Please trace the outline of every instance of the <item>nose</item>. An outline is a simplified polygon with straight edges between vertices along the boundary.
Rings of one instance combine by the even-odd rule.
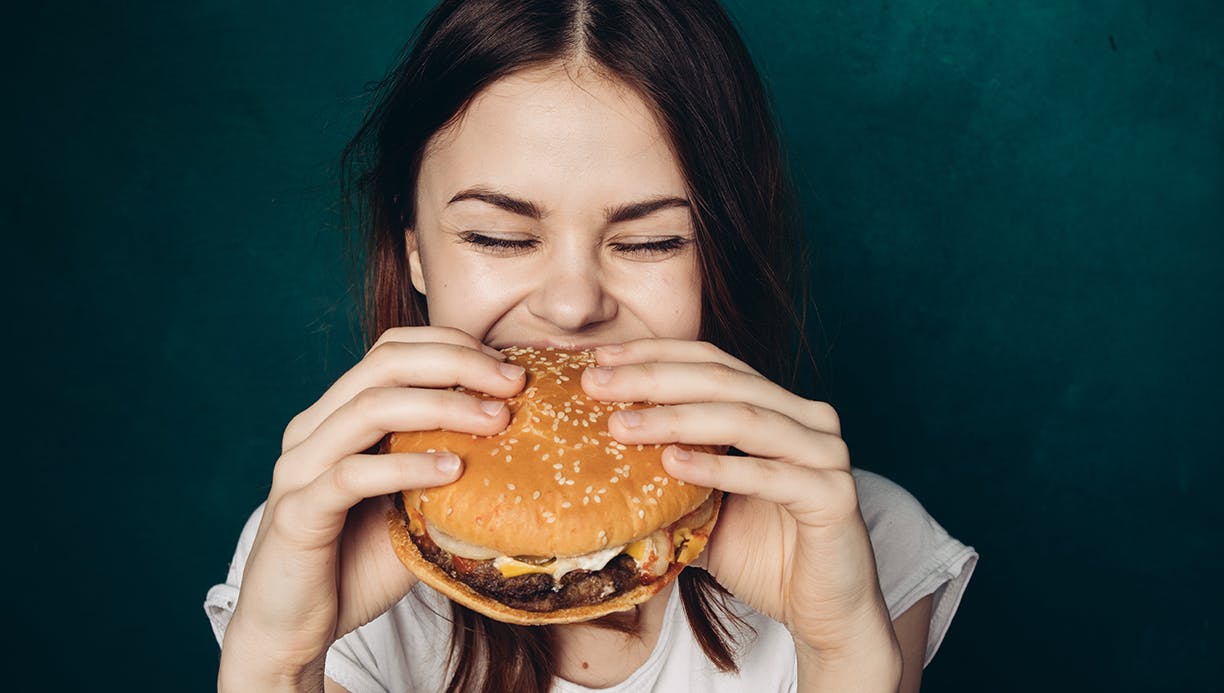
[[[563,332],[575,333],[612,319],[617,313],[617,301],[607,290],[598,259],[574,253],[567,253],[563,256],[553,257],[537,277],[537,287],[526,303],[531,314],[550,323]]]

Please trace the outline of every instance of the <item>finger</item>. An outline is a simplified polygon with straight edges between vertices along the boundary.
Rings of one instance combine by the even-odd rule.
[[[663,453],[664,468],[672,476],[687,483],[716,488],[734,494],[756,498],[781,505],[800,522],[813,526],[835,525],[859,510],[853,477],[848,469],[815,469],[791,464],[778,460],[713,454],[670,446]]]
[[[375,455],[350,455],[332,465],[310,483],[281,497],[274,506],[271,527],[282,537],[293,542],[296,548],[307,550],[327,548],[333,544],[344,526],[348,511],[362,500],[409,489],[434,487],[451,482],[459,476],[462,464],[458,457],[449,453],[392,453]]]
[[[499,360],[506,360],[506,355],[498,350],[482,343],[479,339],[457,328],[437,326],[419,326],[415,327],[396,327],[388,329],[381,334],[371,349],[387,342],[412,343],[430,342],[451,344],[481,351]]]
[[[510,416],[505,403],[499,400],[480,399],[467,394],[450,390],[405,388],[371,388],[361,392],[326,419],[301,444],[282,455],[274,470],[273,479],[274,492],[302,486],[309,483],[342,457],[364,451],[379,442],[386,433],[397,431],[424,431],[441,429],[480,435],[495,435],[508,425]]]
[[[408,386],[440,388],[458,386],[500,397],[509,397],[521,390],[525,382],[524,371],[520,366],[501,362],[470,346],[445,343],[382,341],[372,348],[361,361],[337,380],[316,403],[296,417],[286,430],[282,450],[288,450],[301,442],[327,417],[362,391],[377,387]]]
[[[840,436],[840,421],[834,409],[826,403],[805,399],[756,374],[744,372],[719,363],[664,362],[654,363],[647,362],[616,366],[601,366],[584,370],[582,383],[585,391],[594,398],[605,401],[648,401],[661,404],[672,404],[698,402],[747,402],[760,408],[774,410],[808,427]]]
[[[594,352],[599,364],[613,366],[625,364],[658,361],[678,361],[718,363],[738,371],[759,375],[759,373],[744,362],[734,357],[708,342],[660,338],[650,338],[629,341],[624,343],[597,347]]]
[[[812,468],[849,469],[849,452],[843,439],[839,436],[810,428],[776,411],[742,402],[711,402],[706,403],[670,405],[634,410],[622,410],[613,413],[609,420],[609,430],[615,439],[624,444],[651,444],[678,443],[733,447],[750,455],[775,459],[795,465]]]

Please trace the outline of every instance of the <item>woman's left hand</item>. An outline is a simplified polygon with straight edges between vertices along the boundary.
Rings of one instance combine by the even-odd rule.
[[[880,589],[869,535],[860,512],[848,455],[835,411],[826,403],[804,399],[773,383],[742,362],[707,343],[662,339],[644,339],[595,350],[599,366],[583,375],[583,388],[594,398],[611,401],[649,401],[667,406],[616,413],[609,422],[610,433],[623,444],[676,443],[735,447],[746,456],[717,455],[694,451],[685,460],[673,445],[663,455],[665,469],[678,480],[728,491],[718,524],[702,559],[714,578],[739,599],[788,627],[799,649],[806,646],[820,659],[861,656],[896,643]]]

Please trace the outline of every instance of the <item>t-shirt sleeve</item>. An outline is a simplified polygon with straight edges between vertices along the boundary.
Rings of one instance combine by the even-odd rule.
[[[245,565],[262,517],[264,505],[260,505],[252,514],[241,532],[233,558],[230,563],[225,582],[215,585],[208,590],[204,604],[204,609],[218,644],[222,643],[238,600]],[[385,693],[388,689],[377,680],[374,656],[359,629],[336,642],[328,651],[325,662],[325,674],[352,693]]]
[[[928,594],[933,595],[932,614],[924,665],[931,661],[945,636],[978,560],[978,552],[953,538],[931,517],[914,497],[897,484],[877,474],[854,468],[860,508],[869,531],[876,559],[878,575],[891,618],[895,619]]]

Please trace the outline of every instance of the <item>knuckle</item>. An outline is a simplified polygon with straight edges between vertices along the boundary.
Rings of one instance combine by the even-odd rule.
[[[809,404],[809,409],[812,415],[819,426],[826,430],[839,434],[841,431],[840,416],[834,407],[827,402],[816,400],[812,400]]]
[[[847,443],[842,437],[834,435],[827,435],[825,438],[825,443],[828,449],[828,454],[835,459],[840,467],[849,468],[850,451]]]
[[[288,423],[285,428],[282,435],[282,454],[292,448],[305,438],[305,434],[304,430],[305,426],[303,419],[305,412],[301,412],[293,417]]]
[[[656,363],[648,362],[639,365],[638,370],[642,377],[645,386],[652,389],[656,388],[658,384],[660,374],[659,367]]]
[[[362,466],[353,458],[347,457],[338,461],[332,468],[330,476],[331,485],[340,491],[350,494],[360,487],[360,481],[364,475]]]
[[[357,393],[350,401],[350,405],[355,414],[362,419],[368,419],[384,412],[387,408],[387,389],[375,387],[368,387]]]
[[[395,341],[382,341],[380,340],[367,352],[363,360],[377,368],[383,367],[394,358],[394,354],[398,352],[402,343]]]
[[[758,424],[763,417],[763,413],[761,409],[755,405],[745,402],[736,402],[732,404],[734,416],[738,419],[746,422],[751,426]]]
[[[825,477],[829,488],[829,510],[833,512],[840,517],[846,516],[858,510],[858,503],[857,488],[852,474],[848,471],[832,471]]]
[[[281,535],[291,535],[300,524],[298,510],[301,503],[299,493],[291,492],[279,498],[275,504],[270,505],[267,511],[268,515],[269,528]]]
[[[400,341],[408,336],[414,328],[401,326],[389,328],[382,332],[375,342],[371,350],[383,344]]]
[[[724,388],[728,386],[740,375],[738,371],[723,363],[714,362],[710,364],[710,376],[717,388]]]

